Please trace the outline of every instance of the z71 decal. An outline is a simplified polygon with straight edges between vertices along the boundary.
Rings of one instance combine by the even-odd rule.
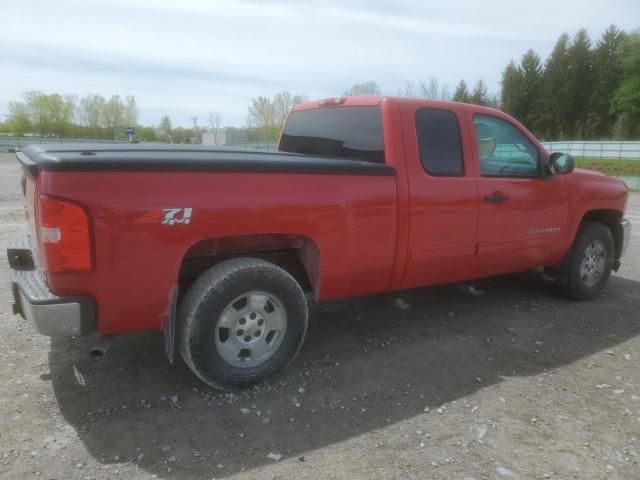
[[[192,208],[168,208],[163,210],[164,214],[161,224],[166,225],[185,224],[189,224],[192,214]]]

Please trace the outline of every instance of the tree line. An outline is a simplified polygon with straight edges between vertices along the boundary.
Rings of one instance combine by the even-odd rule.
[[[126,138],[125,128],[138,126],[138,108],[134,96],[127,96],[123,99],[118,95],[113,95],[108,99],[99,95],[90,94],[78,99],[75,95],[48,94],[40,91],[29,91],[24,93],[22,101],[11,101],[8,106],[9,112],[8,120],[1,126],[4,132],[19,136],[33,134],[45,137],[107,139],[117,140]],[[142,136],[154,132],[145,132],[143,127]]]
[[[540,138],[551,139],[585,139],[636,138],[640,133],[640,29],[627,34],[612,24],[602,35],[596,43],[592,43],[586,30],[580,30],[572,37],[565,33],[560,36],[548,58],[543,63],[541,58],[534,50],[528,50],[517,64],[512,60],[502,73],[500,108],[519,119]]]
[[[640,137],[640,29],[627,33],[612,25],[602,35],[596,43],[592,43],[586,30],[580,30],[572,37],[565,33],[560,36],[545,62],[533,49],[525,52],[518,63],[512,60],[503,70],[499,93],[491,96],[484,81],[480,78],[471,89],[463,78],[451,94],[447,84],[441,84],[435,76],[427,80],[407,81],[397,95],[471,103],[501,109],[517,118],[538,137],[546,140],[569,139],[623,139]],[[270,97],[260,96],[252,99],[247,110],[246,129],[221,128],[219,113],[209,113],[206,128],[198,127],[195,116],[193,128],[173,127],[170,118],[164,115],[156,127],[145,127],[138,124],[138,107],[134,97],[113,95],[109,98],[91,94],[79,99],[73,95],[48,94],[37,91],[24,92],[22,101],[9,102],[9,117],[4,124],[0,123],[0,133],[19,135],[32,134],[65,138],[126,139],[125,127],[135,126],[137,140],[188,143],[201,140],[202,131],[206,129],[217,137],[223,130],[240,132],[246,141],[276,140],[287,115],[293,106],[308,100],[307,95],[282,91]],[[353,84],[343,95],[381,95],[381,89],[374,80]]]

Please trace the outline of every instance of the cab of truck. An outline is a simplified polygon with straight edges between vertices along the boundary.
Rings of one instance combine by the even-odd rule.
[[[406,246],[398,244],[393,284],[397,288],[408,288],[470,279],[545,266],[563,279],[568,268],[566,258],[584,222],[602,223],[611,234],[613,249],[607,262],[617,269],[630,233],[630,223],[622,218],[628,190],[623,182],[600,174],[577,169],[571,157],[558,152],[550,154],[530,132],[515,119],[501,111],[476,105],[412,98],[374,97],[332,98],[294,106],[285,124],[279,143],[279,151],[364,159],[371,162],[384,162],[398,170],[397,185],[400,204],[406,198],[407,213],[398,217],[398,228],[407,231]]]

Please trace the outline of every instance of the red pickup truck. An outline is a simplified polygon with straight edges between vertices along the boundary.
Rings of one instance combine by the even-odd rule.
[[[42,335],[118,334],[163,329],[167,353],[172,361],[175,345],[196,375],[211,386],[229,390],[259,381],[288,365],[301,347],[307,327],[307,298],[319,301],[452,282],[543,267],[572,298],[585,299],[600,295],[628,245],[631,225],[623,216],[628,191],[623,182],[598,173],[575,169],[572,157],[558,153],[549,154],[519,122],[497,110],[465,104],[393,97],[349,97],[310,102],[296,106],[289,115],[280,138],[278,152],[223,149],[177,145],[33,145],[16,154],[24,172],[23,185],[29,229],[9,250],[15,311],[33,322]]]

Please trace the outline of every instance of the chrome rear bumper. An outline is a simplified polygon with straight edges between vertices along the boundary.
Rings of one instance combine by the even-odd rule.
[[[10,278],[13,295],[13,311],[34,324],[36,329],[40,334],[48,336],[76,336],[96,331],[96,312],[95,303],[92,298],[79,296],[69,297],[59,297],[50,291],[41,274],[36,268],[23,260],[30,256],[28,238],[15,243],[8,251],[10,267]],[[18,243],[20,248],[16,247]]]

